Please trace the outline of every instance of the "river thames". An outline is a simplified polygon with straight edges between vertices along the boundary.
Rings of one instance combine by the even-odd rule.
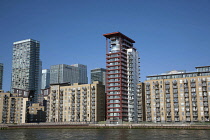
[[[210,139],[210,130],[187,130],[165,129],[11,129],[9,130],[0,130],[0,140],[49,140],[47,139],[56,140],[89,140],[146,140],[153,139],[180,140],[205,140]]]

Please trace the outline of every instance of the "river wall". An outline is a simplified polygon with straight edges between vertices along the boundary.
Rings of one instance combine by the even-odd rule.
[[[149,124],[144,123],[138,124],[102,124],[84,123],[24,123],[20,124],[0,124],[0,129],[24,129],[28,128],[35,129],[56,129],[60,128],[69,129],[195,129],[210,130],[210,125],[194,124],[155,124],[157,123]]]

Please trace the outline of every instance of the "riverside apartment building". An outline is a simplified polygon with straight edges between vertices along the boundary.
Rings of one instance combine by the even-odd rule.
[[[72,85],[67,84],[63,84],[51,85],[50,92],[48,96],[47,111],[47,122],[93,122],[104,121],[105,119],[105,86],[100,83],[96,81],[91,84],[81,84],[75,83]]]
[[[144,86],[145,90],[144,89],[145,95],[145,101],[146,121],[151,122],[149,121],[156,122],[186,122],[209,121],[209,117],[210,113],[209,114],[210,104],[210,66],[205,66],[201,67],[196,67],[197,72],[176,71],[172,71],[162,74],[158,75],[148,76]]]
[[[128,122],[138,122],[137,99],[137,86],[136,86],[139,82],[140,69],[139,66],[139,57],[137,49],[134,46],[135,41],[130,38],[119,32],[115,32],[106,34],[102,35],[106,38],[106,94],[107,92],[106,101],[106,118],[108,123],[122,123],[123,121]]]

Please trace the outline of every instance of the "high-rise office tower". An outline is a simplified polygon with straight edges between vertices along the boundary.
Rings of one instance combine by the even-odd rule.
[[[60,65],[55,65],[51,66],[50,71],[50,84],[55,84],[68,83],[72,84],[75,83],[86,84],[88,83],[87,72],[87,67],[86,65],[78,64],[70,65],[62,64],[58,64]]]
[[[50,70],[48,69],[43,69],[42,72],[42,76],[41,85],[41,89],[46,89],[50,87]]]
[[[0,90],[2,90],[3,80],[3,63],[0,63]]]
[[[105,80],[106,74],[106,69],[102,68],[95,68],[97,69],[92,69],[91,72],[91,83],[95,82],[93,81],[98,81],[102,82],[103,85],[105,85],[106,78]]]
[[[37,96],[37,93],[38,95],[40,91],[39,86],[40,88],[40,82],[39,84],[40,78],[40,45],[39,41],[38,41],[31,39],[28,39],[24,40],[16,42],[13,43],[13,51],[12,70],[12,92],[17,92],[21,90],[26,92],[23,92],[21,93],[28,94],[30,95],[26,95],[18,94],[18,96],[31,97]]]
[[[88,83],[87,70],[87,66],[82,64],[74,64],[70,66],[72,66],[77,67],[79,72],[79,80],[78,78],[79,82],[77,83],[83,84],[87,84]]]
[[[110,123],[119,123],[123,121],[136,122],[138,113],[137,112],[137,85],[139,81],[139,58],[137,50],[132,46],[135,41],[130,38],[119,32],[104,34],[106,38],[106,67],[107,71],[106,76],[106,83],[107,105],[107,121],[110,121]]]

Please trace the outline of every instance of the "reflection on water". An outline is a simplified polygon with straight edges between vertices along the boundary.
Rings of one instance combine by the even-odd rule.
[[[184,130],[162,129],[19,129],[15,130],[0,130],[0,140],[42,140],[46,139],[61,140],[65,139],[72,140],[93,139],[98,140],[124,140],[143,139],[147,140],[152,139],[168,139],[166,140],[177,139],[184,140],[197,139],[199,140],[210,139],[210,130]]]

